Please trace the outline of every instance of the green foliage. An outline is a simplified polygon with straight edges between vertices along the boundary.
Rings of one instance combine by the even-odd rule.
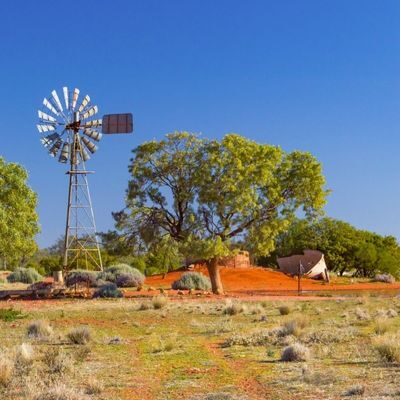
[[[7,322],[11,322],[16,320],[19,319],[26,318],[27,315],[23,313],[19,310],[16,310],[12,308],[7,308],[9,309],[0,309],[0,320]]]
[[[60,256],[58,255],[48,255],[40,259],[39,263],[40,267],[44,274],[50,274],[55,271],[61,270],[62,268],[62,261]]]
[[[361,276],[372,277],[378,272],[390,273],[397,276],[400,272],[400,248],[395,238],[388,236],[384,237],[374,233],[357,229],[345,222],[328,218],[324,218],[311,222],[304,220],[295,220],[287,231],[278,236],[274,256],[285,256],[300,253],[305,249],[315,249],[323,252],[329,269],[338,273],[351,272]],[[271,257],[270,259],[263,260],[267,263],[272,261]]]
[[[95,292],[93,296],[95,298],[119,298],[123,297],[123,294],[114,283],[106,283],[98,288]]]
[[[26,169],[15,163],[8,163],[0,156],[0,259],[8,264],[8,266],[13,266],[23,259],[33,255],[37,248],[34,238],[39,231],[38,222],[38,216],[35,209],[37,204],[37,196],[27,184],[28,175]]]
[[[7,278],[8,282],[12,283],[16,283],[17,282],[30,284],[38,281],[42,280],[42,276],[34,269],[30,268],[16,268]]]
[[[133,150],[134,157],[129,168],[131,175],[127,195],[127,206],[125,210],[114,214],[117,228],[123,231],[124,237],[148,246],[158,242],[166,234],[179,243],[181,253],[207,260],[210,266],[217,266],[215,260],[234,251],[236,241],[241,240],[254,254],[267,255],[274,249],[274,241],[277,235],[285,230],[297,211],[301,211],[309,218],[320,214],[327,193],[324,189],[325,182],[320,165],[311,154],[297,151],[288,154],[278,147],[257,143],[235,134],[226,135],[221,141],[200,139],[196,135],[186,132],[177,132],[165,136],[164,140],[147,142]],[[218,271],[210,275],[215,284],[218,280]]]
[[[147,276],[161,273],[165,274],[174,270],[182,266],[183,259],[181,253],[180,255],[179,246],[176,240],[172,239],[169,235],[166,235],[157,242],[152,245],[148,254],[147,255],[145,263],[146,263],[146,267],[145,271]]]
[[[65,280],[66,286],[71,287],[77,285],[82,285],[86,286],[95,287],[96,286],[97,274],[96,272],[87,270],[70,270],[66,276]]]
[[[172,289],[177,290],[191,290],[189,289],[198,290],[211,290],[211,284],[210,279],[206,276],[200,273],[194,272],[188,272],[183,274],[180,278],[172,283]]]

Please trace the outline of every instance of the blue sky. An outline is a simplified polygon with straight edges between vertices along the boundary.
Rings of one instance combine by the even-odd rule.
[[[38,241],[41,246],[51,245],[64,231],[67,187],[66,167],[48,156],[39,143],[39,135],[35,128],[37,112],[43,99],[54,89],[61,90],[62,86],[77,87],[90,95],[102,113],[132,112],[135,120],[135,134],[106,137],[100,142],[100,149],[87,165],[96,171],[90,182],[98,229],[103,230],[114,227],[110,212],[122,209],[128,177],[127,167],[131,149],[142,142],[175,130],[189,130],[213,138],[234,131],[261,142],[280,145],[286,150],[300,149],[310,151],[322,162],[331,193],[326,210],[328,215],[347,221],[358,227],[400,237],[400,173],[398,152],[400,148],[400,2],[385,0],[291,0],[269,1],[184,0],[31,2],[1,2],[0,47],[0,105],[1,137],[0,154],[8,160],[21,163],[29,170],[31,187],[38,193],[41,230]]]

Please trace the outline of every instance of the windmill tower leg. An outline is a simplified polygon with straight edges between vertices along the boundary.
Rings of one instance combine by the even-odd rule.
[[[92,172],[86,170],[84,162],[77,164],[76,152],[80,152],[78,132],[74,136],[73,150],[73,155],[71,159],[71,167],[69,173],[69,186],[64,250],[63,269],[93,269],[102,270],[102,261],[99,243],[96,233],[96,226],[88,182],[87,175]]]

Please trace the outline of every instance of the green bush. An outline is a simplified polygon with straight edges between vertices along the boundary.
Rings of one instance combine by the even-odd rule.
[[[123,294],[114,283],[107,283],[107,284],[100,286],[95,292],[93,296],[95,298],[119,298],[123,297]]]
[[[7,278],[8,282],[13,283],[18,282],[30,284],[38,281],[42,280],[42,277],[35,269],[31,268],[16,268]]]
[[[66,286],[71,287],[75,285],[88,285],[92,287],[96,286],[97,274],[95,271],[83,270],[71,270],[67,275],[65,280]]]
[[[143,285],[145,278],[143,274],[138,270],[134,268],[127,264],[118,264],[106,268],[104,271],[98,274],[97,279],[114,283],[120,287],[139,287]]]
[[[211,284],[210,279],[206,276],[200,273],[194,272],[188,272],[183,274],[180,278],[172,283],[172,289],[177,290],[193,289],[194,290],[211,290]]]

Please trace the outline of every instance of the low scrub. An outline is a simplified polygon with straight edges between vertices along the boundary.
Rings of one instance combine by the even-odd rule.
[[[51,375],[63,375],[68,372],[72,369],[72,360],[65,352],[58,348],[50,348],[44,353],[42,361],[46,367],[47,373]]]
[[[300,343],[294,343],[294,344],[287,347],[283,350],[281,357],[281,361],[288,362],[293,362],[306,361],[310,359],[310,350],[305,346]]]
[[[120,289],[119,290],[115,283],[107,283],[97,288],[98,289],[94,292],[93,297],[96,298],[119,298],[123,297],[123,294]]]
[[[14,369],[13,363],[7,358],[3,357],[0,360],[0,387],[6,387],[10,384],[12,377]]]
[[[16,320],[19,319],[26,318],[27,315],[23,313],[19,310],[16,310],[12,308],[7,308],[9,309],[0,309],[0,320],[7,322],[11,322]]]
[[[172,289],[177,290],[211,290],[211,283],[209,278],[203,274],[196,272],[188,272],[183,274],[180,278],[172,283]]]
[[[377,274],[376,276],[375,274],[374,281],[378,282],[389,283],[391,283],[389,284],[395,283],[395,278],[390,274]]]
[[[145,280],[145,276],[137,269],[130,266],[126,264],[117,264],[107,268],[102,272],[98,273],[98,279],[114,283],[120,287],[141,287]]]
[[[91,336],[90,329],[87,327],[84,326],[80,327],[74,328],[67,333],[67,337],[69,341],[73,344],[77,344],[82,345],[86,344],[91,340]]]
[[[65,282],[68,287],[72,287],[76,285],[83,286],[95,287],[96,286],[97,274],[95,271],[83,270],[71,270],[67,275],[65,281]]]
[[[36,282],[42,280],[43,277],[34,269],[32,268],[17,268],[9,275],[8,275],[7,279],[9,283],[18,283],[16,282],[22,283],[31,284]]]

